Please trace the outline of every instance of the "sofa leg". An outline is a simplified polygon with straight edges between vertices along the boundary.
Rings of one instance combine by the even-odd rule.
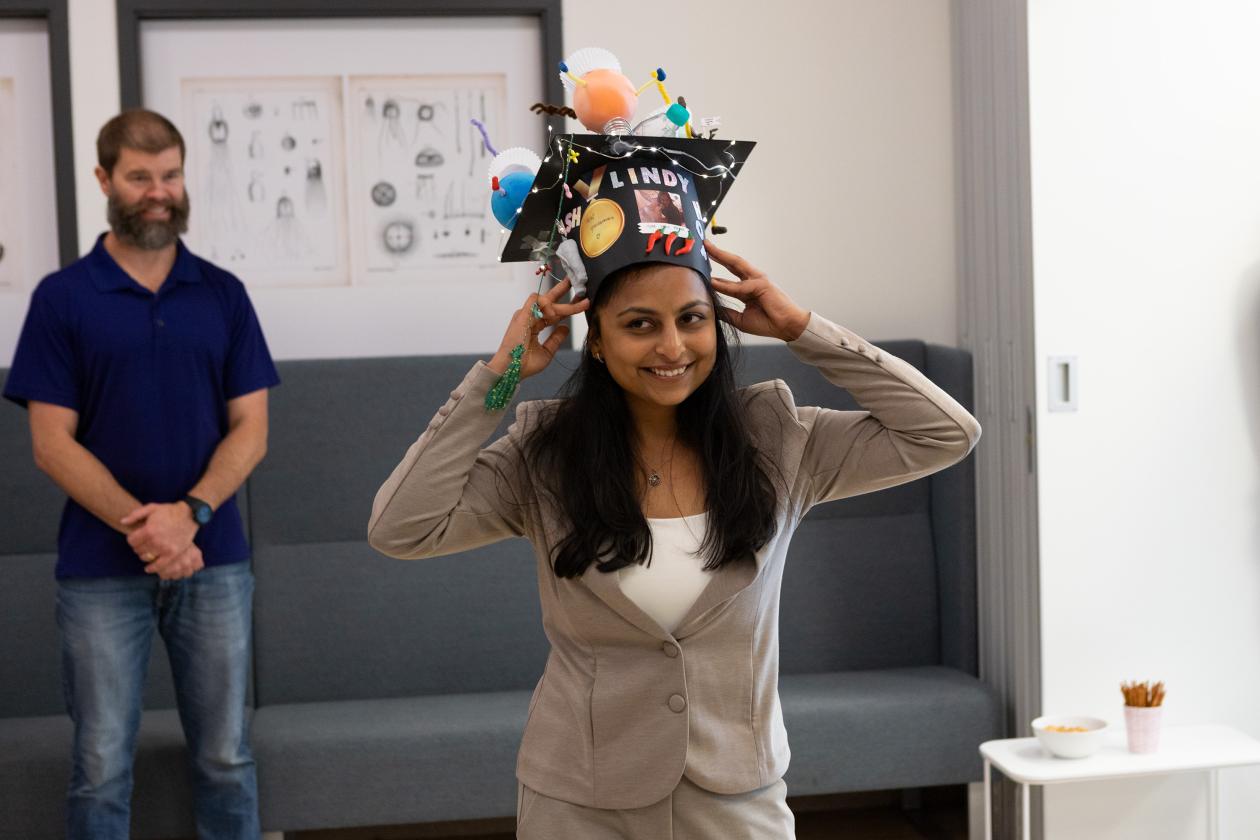
[[[968,817],[968,840],[985,840],[985,794],[983,782],[974,782],[967,785]]]

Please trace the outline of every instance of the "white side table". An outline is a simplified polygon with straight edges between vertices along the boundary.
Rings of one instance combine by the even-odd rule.
[[[1260,764],[1260,742],[1245,733],[1226,726],[1203,725],[1163,727],[1159,752],[1152,754],[1135,754],[1128,752],[1124,725],[1109,726],[1098,754],[1082,759],[1060,759],[1046,752],[1035,737],[988,741],[979,747],[984,761],[985,839],[992,840],[991,768],[995,767],[1022,787],[1022,840],[1031,839],[1030,786],[1102,780],[1199,771],[1208,772],[1208,840],[1218,840],[1219,801],[1216,772],[1222,768]]]

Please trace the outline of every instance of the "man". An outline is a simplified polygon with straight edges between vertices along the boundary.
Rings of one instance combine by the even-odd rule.
[[[187,228],[189,202],[184,186],[184,142],[175,126],[156,113],[134,109],[109,120],[98,136],[97,178],[108,201],[109,228],[87,256],[44,279],[34,292],[3,396],[28,407],[35,461],[69,495],[59,531],[57,615],[67,707],[74,724],[73,767],[67,806],[68,838],[128,838],[133,752],[154,628],[161,633],[169,652],[181,720],[189,747],[198,836],[204,840],[259,837],[255,767],[248,743],[246,695],[253,581],[235,492],[264,455],[267,437],[267,390],[279,381],[250,301],[239,279],[190,253],[178,239]]]

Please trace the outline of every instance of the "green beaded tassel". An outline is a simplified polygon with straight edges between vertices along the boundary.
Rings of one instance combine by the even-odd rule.
[[[518,344],[511,351],[511,360],[505,372],[497,380],[485,397],[485,406],[487,411],[502,410],[511,400],[519,384],[524,348],[524,344]]]

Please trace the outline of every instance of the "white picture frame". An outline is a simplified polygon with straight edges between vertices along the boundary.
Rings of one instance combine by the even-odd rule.
[[[492,157],[472,120],[502,126],[506,78],[501,74],[463,75],[432,74],[403,76],[351,76],[347,80],[350,205],[355,252],[362,270],[356,274],[366,283],[423,283],[427,274],[457,266],[495,269],[502,246],[501,226],[489,212],[487,171]]]
[[[342,80],[337,76],[272,78],[181,78],[183,125],[187,127],[188,163],[185,176],[191,201],[197,202],[197,211],[191,215],[188,241],[193,250],[231,271],[250,277],[253,285],[301,287],[347,285],[350,281],[344,176]]]

